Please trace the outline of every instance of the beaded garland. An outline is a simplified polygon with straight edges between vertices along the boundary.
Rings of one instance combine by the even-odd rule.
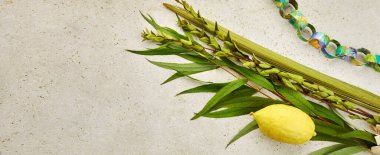
[[[353,64],[359,66],[365,65],[371,67],[373,67],[376,71],[380,72],[380,54],[372,54],[368,49],[362,48],[356,49],[352,47],[342,45],[336,40],[332,39],[326,34],[321,32],[317,32],[314,26],[309,23],[302,13],[298,9],[298,3],[294,0],[274,0],[274,4],[280,9],[280,13],[283,18],[288,20],[291,24],[297,31],[297,36],[303,41],[307,42],[314,47],[320,50],[326,57],[331,58],[340,58],[344,60],[349,61]],[[329,53],[326,48],[330,43],[335,44],[336,48],[335,53]],[[308,40],[303,34],[308,28],[311,33],[311,36]],[[357,59],[360,53],[365,57],[363,58],[364,62]],[[288,8],[292,10],[287,13]]]

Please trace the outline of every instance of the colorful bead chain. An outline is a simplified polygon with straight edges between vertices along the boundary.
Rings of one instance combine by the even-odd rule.
[[[302,13],[298,9],[298,3],[294,0],[274,0],[274,4],[280,9],[280,13],[283,18],[289,20],[289,21],[297,31],[298,37],[303,41],[307,42],[314,47],[320,50],[326,57],[331,58],[340,58],[349,61],[355,65],[360,66],[365,65],[371,67],[373,67],[376,71],[380,72],[380,54],[373,54],[368,50],[364,48],[354,49],[356,48],[341,45],[337,40],[331,39],[328,35],[321,32],[317,32],[314,26],[309,23]],[[329,53],[326,48],[331,44],[335,44],[336,48],[335,54]],[[305,38],[303,34],[307,29],[312,33],[309,39]],[[357,60],[358,56],[361,53],[365,55],[364,62]],[[287,9],[293,9],[289,13],[285,13]]]

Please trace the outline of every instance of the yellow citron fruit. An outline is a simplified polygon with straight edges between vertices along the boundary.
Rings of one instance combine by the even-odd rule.
[[[294,107],[286,105],[280,104],[274,104],[276,105],[271,105],[264,108],[260,110],[253,114],[254,118],[258,124],[259,128],[264,134],[272,139],[282,142],[292,144],[301,144],[306,142],[310,140],[315,134],[315,125],[311,118],[307,114],[300,110]]]

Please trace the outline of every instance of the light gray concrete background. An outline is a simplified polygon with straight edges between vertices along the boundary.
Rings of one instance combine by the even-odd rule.
[[[135,49],[142,49],[155,46],[148,42],[141,42],[140,33],[148,24],[139,16],[139,10],[154,16],[159,23],[177,29],[175,16],[161,5],[162,2],[174,2],[174,0],[123,0],[0,0],[0,149],[1,155],[26,154],[142,154],[269,154],[304,154],[332,143],[312,142],[302,145],[288,145],[272,141],[265,137],[258,131],[251,133],[228,148],[224,148],[229,139],[242,127],[250,121],[250,117],[243,117],[227,119],[201,119],[194,121],[189,120],[202,106],[210,98],[211,94],[173,96],[180,91],[199,84],[187,79],[180,79],[166,85],[159,84],[174,72],[158,68],[148,63],[144,57],[123,52],[124,48]],[[201,1],[189,0],[191,4],[202,11],[203,15],[260,44],[276,52],[317,70],[380,95],[379,83],[380,75],[367,67],[355,67],[344,61],[326,59],[320,52],[299,40],[294,29],[279,16],[277,9],[270,0],[207,0]],[[314,0],[300,2],[300,7],[306,16],[320,31],[325,32],[342,43],[356,47],[365,47],[378,54],[380,49],[380,19],[378,15],[380,4],[379,0],[337,0],[331,1]],[[225,81],[233,79],[220,70],[196,76],[206,80]],[[171,61],[184,61],[173,57],[155,57],[149,59]],[[366,128],[365,124],[354,122],[359,127]]]

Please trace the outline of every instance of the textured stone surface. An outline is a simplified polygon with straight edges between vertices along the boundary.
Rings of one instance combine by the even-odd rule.
[[[137,49],[154,46],[150,43],[141,42],[140,31],[149,25],[139,16],[139,10],[152,14],[160,24],[169,26],[177,29],[175,16],[161,5],[162,0],[126,1],[107,0],[4,0],[0,0],[0,147],[1,155],[16,154],[270,154],[303,154],[330,144],[331,143],[313,142],[303,145],[288,145],[272,141],[265,137],[257,130],[224,150],[225,144],[238,130],[250,121],[249,117],[216,120],[203,118],[196,121],[189,121],[194,112],[198,111],[211,95],[186,95],[177,97],[173,96],[182,90],[198,84],[186,79],[181,79],[165,85],[158,84],[173,73],[150,65],[143,57],[123,52],[124,48]],[[340,60],[329,60],[315,49],[299,40],[294,29],[280,17],[277,10],[270,0],[253,1],[213,0],[198,1],[188,1],[201,11],[203,15],[211,19],[218,20],[221,24],[270,49],[329,75],[376,93],[380,94],[379,84],[380,76],[369,68],[357,67]],[[380,22],[378,14],[380,2],[376,0],[361,0],[349,2],[342,0],[329,1],[316,0],[300,2],[300,7],[306,16],[320,31],[325,32],[342,43],[356,47],[366,47],[373,51],[379,50]],[[210,73],[197,75],[200,79],[222,81],[233,79],[221,71],[213,71]],[[183,61],[173,57],[153,57],[152,60]],[[356,122],[360,127],[366,125]]]

